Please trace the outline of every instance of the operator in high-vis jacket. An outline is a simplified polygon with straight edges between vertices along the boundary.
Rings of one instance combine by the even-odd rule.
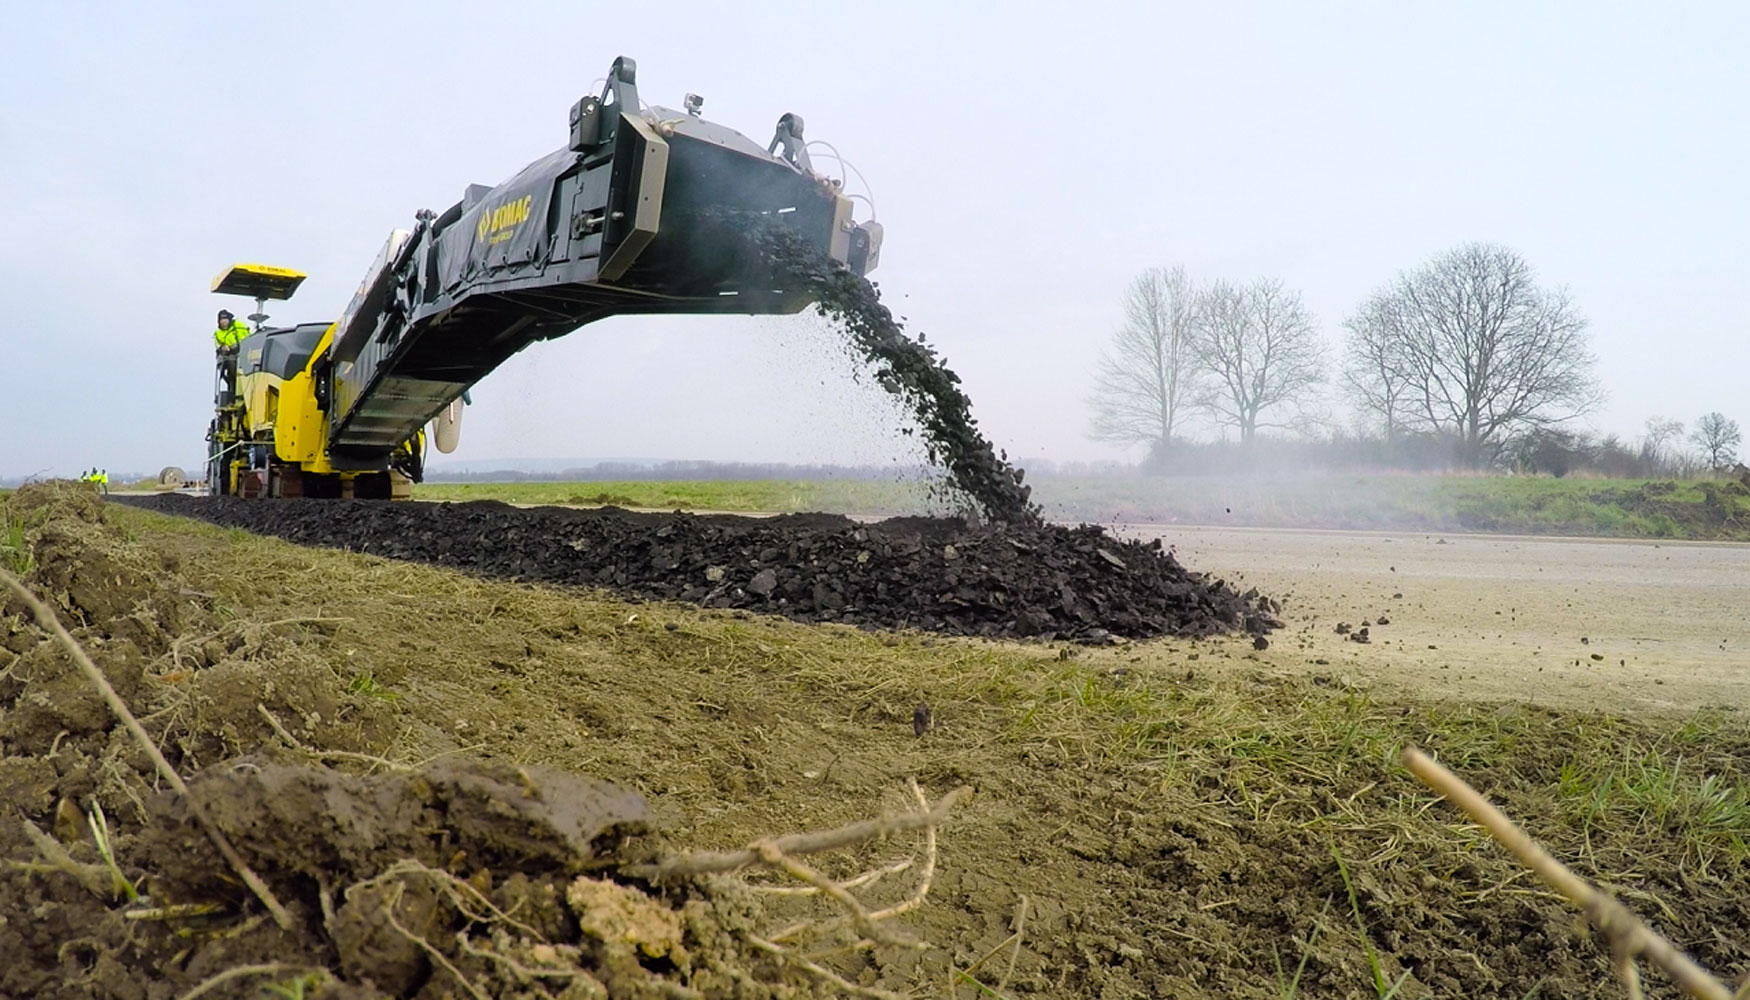
[[[245,326],[237,322],[230,311],[221,309],[217,314],[217,326],[213,334],[222,372],[221,405],[227,405],[234,399],[237,368],[237,356],[240,342],[249,332]]]
[[[235,322],[233,314],[228,310],[220,310],[217,315],[217,327],[214,333],[216,344],[221,351],[227,350],[235,351],[240,341],[248,334],[248,330],[241,324]]]

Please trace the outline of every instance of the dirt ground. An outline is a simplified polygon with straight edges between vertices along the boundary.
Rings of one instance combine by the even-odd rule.
[[[1308,668],[1291,629],[1261,652],[1231,641],[1161,640],[1105,649],[862,630],[478,578],[450,570],[292,544],[64,495],[20,494],[2,512],[24,526],[24,545],[0,550],[68,620],[192,788],[294,912],[294,931],[280,932],[207,847],[186,810],[16,605],[0,602],[0,797],[71,855],[62,865],[11,822],[0,828],[0,996],[174,1000],[213,976],[237,976],[206,996],[403,998],[764,997],[848,995],[797,963],[804,955],[871,996],[1128,1000],[1152,997],[1330,998],[1612,995],[1607,956],[1563,902],[1540,888],[1394,763],[1405,742],[1426,746],[1470,778],[1582,874],[1605,885],[1710,967],[1735,978],[1750,966],[1750,732],[1731,713],[1696,712],[1679,725],[1569,708],[1411,697]],[[821,940],[778,959],[755,942],[831,923],[833,908],[759,891],[771,875],[658,884],[638,866],[686,850],[730,850],[769,834],[823,829],[907,808],[909,778],[930,798],[972,789],[941,831],[934,869],[918,836],[899,836],[816,859],[830,879],[912,864],[861,891],[876,905],[898,904],[928,877],[928,897],[893,922],[922,947]],[[111,888],[89,828],[100,804],[119,870],[150,898],[132,904]]]
[[[1257,661],[1282,671],[1340,674],[1423,695],[1532,702],[1552,706],[1636,713],[1750,710],[1750,546],[1730,543],[1664,542],[1479,535],[1128,526],[1118,532],[1133,538],[1161,538],[1186,564],[1284,599],[1289,626]],[[1358,643],[1336,632],[1337,624],[1370,625],[1369,644]]]

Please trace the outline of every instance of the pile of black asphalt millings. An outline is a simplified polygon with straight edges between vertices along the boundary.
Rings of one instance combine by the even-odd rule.
[[[825,514],[750,517],[629,512],[621,509],[519,508],[487,500],[460,504],[291,499],[264,501],[162,495],[128,502],[297,542],[444,566],[482,575],[530,582],[604,588],[623,595],[770,613],[808,622],[831,621],[870,627],[908,627],[951,634],[1106,641],[1112,637],[1203,636],[1242,631],[1260,636],[1279,626],[1273,601],[1187,571],[1158,545],[1117,539],[1095,526],[1068,527],[1040,522],[973,524],[958,518],[898,518],[867,524]]]

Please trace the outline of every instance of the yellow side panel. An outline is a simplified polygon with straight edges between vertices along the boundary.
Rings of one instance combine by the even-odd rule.
[[[283,381],[277,376],[263,371],[241,377],[239,388],[240,398],[245,402],[245,425],[252,436],[274,430],[274,402],[276,397],[283,394]]]
[[[311,360],[301,372],[283,381],[264,374],[252,375],[245,388],[250,428],[271,430],[276,458],[283,462],[297,464],[303,471],[324,474],[336,472],[325,455],[329,428],[327,412],[318,407],[315,392],[314,366],[328,352],[336,326],[331,325],[312,353]],[[422,429],[400,447],[417,455],[423,453],[425,435]],[[357,473],[341,473],[346,478],[353,478]]]
[[[305,471],[316,473],[333,472],[325,456],[328,430],[327,414],[317,406],[313,366],[327,354],[334,331],[332,324],[312,353],[311,360],[302,371],[280,384],[274,436],[275,456],[283,462],[296,463]]]

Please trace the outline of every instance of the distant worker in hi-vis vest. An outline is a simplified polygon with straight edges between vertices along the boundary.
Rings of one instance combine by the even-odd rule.
[[[220,310],[217,314],[217,327],[213,333],[222,374],[221,405],[228,405],[234,399],[239,342],[250,333],[245,326],[237,322],[230,310]]]

